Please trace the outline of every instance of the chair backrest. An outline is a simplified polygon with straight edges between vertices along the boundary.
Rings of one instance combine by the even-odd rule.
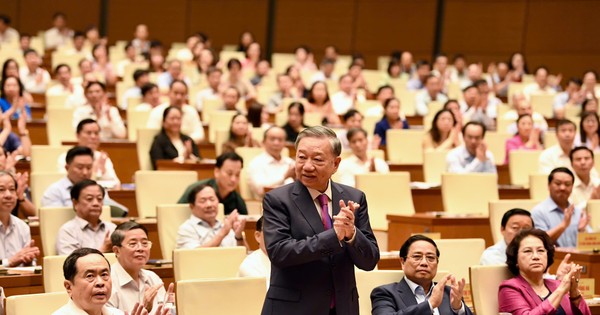
[[[400,164],[416,164],[418,165],[423,164],[423,157],[422,142],[424,131],[420,130],[388,129],[386,133],[386,144],[388,160],[393,163]]]
[[[553,118],[554,114],[553,106],[555,95],[551,94],[530,94],[531,104],[532,110],[539,113],[547,118]]]
[[[190,216],[191,212],[188,204],[161,204],[156,206],[157,216],[157,223],[158,235],[163,259],[172,261],[173,250],[175,249],[178,229]]]
[[[62,292],[44,293],[35,294],[15,295],[11,296],[6,299],[6,315],[38,314],[45,314],[49,315],[63,306],[69,301],[69,296],[63,286]]]
[[[130,141],[136,142],[138,134],[138,129],[145,129],[148,119],[150,115],[150,111],[144,111],[136,110],[133,104],[128,103],[127,114],[127,129],[129,142]]]
[[[397,97],[400,101],[401,107],[401,111],[407,116],[414,116],[416,112],[416,94],[417,92],[413,90],[409,90],[405,89],[406,90],[399,90],[395,91]]]
[[[488,202],[499,199],[497,179],[497,174],[483,174],[479,173],[461,174],[444,173],[442,176],[442,184],[441,188],[444,211],[455,214],[475,214],[479,213],[484,215],[488,215]]]
[[[587,211],[591,218],[591,220],[589,224],[592,229],[596,232],[600,231],[600,200],[593,199],[589,199],[587,203]]]
[[[392,172],[387,174],[372,173],[356,175],[356,188],[363,191],[368,198],[369,214],[371,225],[373,229],[387,231],[388,225],[386,214],[398,214],[411,215],[415,213],[415,210],[412,197],[410,185],[410,174],[407,172]]]
[[[304,115],[304,124],[305,124],[310,127],[313,126],[318,126],[322,125],[323,117],[324,116],[320,113],[316,112],[306,112]]]
[[[137,128],[137,139],[136,148],[138,161],[139,165],[139,169],[143,171],[147,171],[152,170],[152,164],[150,156],[150,151],[154,137],[158,134],[160,130],[159,129]]]
[[[52,255],[57,255],[56,244],[56,240],[59,229],[65,223],[75,217],[75,210],[71,207],[41,207],[39,210],[39,226],[43,252],[45,256]],[[110,206],[103,206],[100,220],[110,222],[111,219],[110,214]]]
[[[173,252],[173,259],[174,275],[175,281],[198,279],[217,279],[237,277],[240,265],[246,256],[246,247],[238,246],[234,247],[197,248],[193,249],[175,249]]]
[[[446,170],[446,158],[448,151],[427,151],[423,153],[423,170],[424,178],[425,182],[432,184],[441,185],[441,176]]]
[[[68,256],[67,255],[47,256],[47,255],[43,257],[43,278],[44,292],[48,293],[51,292],[65,292],[64,284],[63,267],[64,262]],[[116,255],[113,253],[104,253],[105,257],[111,265],[117,261]]]
[[[53,146],[57,146],[61,145],[63,141],[76,141],[76,133],[73,124],[73,115],[74,109],[70,108],[49,108],[46,110],[47,120],[47,129],[48,143]]]
[[[543,134],[543,143],[545,148],[548,148],[557,144],[558,144],[557,136],[555,131],[545,131]]]
[[[359,299],[359,308],[360,306],[359,314],[371,314],[372,306],[370,296],[372,290],[379,286],[400,281],[403,277],[405,273],[401,270],[375,270],[367,272],[368,271],[357,270],[355,274],[357,288]]]
[[[486,132],[485,137],[485,141],[488,146],[488,150],[492,153],[496,165],[503,165],[506,157],[506,142],[511,136],[510,134],[502,132]]]
[[[239,188],[240,194],[244,200],[251,199],[253,198],[253,194],[249,184],[249,177],[247,168],[243,168],[241,172],[240,177]],[[236,153],[242,157],[246,164],[246,165],[250,165],[252,160],[263,152],[264,152],[264,149],[257,147],[239,147],[235,149]]]
[[[489,265],[485,266],[477,265],[470,266],[470,280],[472,299],[475,312],[479,315],[497,315],[499,307],[498,304],[498,292],[501,282],[511,278],[512,276],[507,266],[503,264],[504,265]]]
[[[222,154],[223,146],[223,144],[227,142],[229,139],[229,131],[227,130],[217,130],[216,132],[214,144],[215,148],[215,152],[216,156],[218,156]]]
[[[238,278],[206,280],[186,280],[177,282],[177,313],[181,315],[197,315],[201,309],[203,314],[219,315],[242,314],[260,314],[266,293],[266,282],[265,278]],[[232,293],[235,293],[235,301],[232,301]]]
[[[197,181],[197,173],[194,171],[138,171],[134,174],[136,186],[135,195],[137,200],[138,216],[141,218],[156,217],[156,206],[160,204],[171,204],[177,201],[186,188]]]
[[[510,179],[511,185],[518,185],[526,187],[529,187],[529,174],[537,172],[539,165],[539,158],[542,151],[540,150],[514,150],[509,153],[509,169]]]
[[[46,190],[49,186],[63,178],[66,175],[61,173],[55,172],[32,172],[30,176],[30,184],[32,199],[33,204],[37,207],[41,207],[41,201],[42,197]]]
[[[519,208],[530,211],[539,202],[535,200],[529,199],[512,199],[508,200],[497,200],[489,202],[489,217],[490,225],[494,242],[496,243],[504,238],[501,233],[501,221],[504,214],[509,210],[515,208]]]
[[[469,266],[478,265],[482,254],[485,249],[485,240],[480,238],[475,239],[441,239],[435,241],[440,252],[440,257],[438,267],[438,269],[448,270],[451,273],[458,279],[464,278],[465,280],[469,280]]]
[[[60,155],[67,152],[71,148],[70,146],[58,145],[53,146],[49,145],[32,145],[31,150],[31,163],[30,165],[32,173],[37,172],[57,172],[58,159]]]
[[[231,125],[231,121],[233,117],[237,114],[237,111],[221,111],[216,111],[212,113],[211,112],[209,124],[209,143],[215,143],[216,135],[217,131],[224,130],[229,130]]]
[[[548,184],[548,174],[535,173],[537,174],[529,174],[529,187],[530,199],[540,201],[545,199],[549,197]]]
[[[69,95],[67,94],[58,94],[50,95],[46,94],[46,109],[48,109],[53,108],[51,109],[60,108],[65,108],[66,101]]]

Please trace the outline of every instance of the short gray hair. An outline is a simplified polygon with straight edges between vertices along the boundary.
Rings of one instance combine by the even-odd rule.
[[[342,148],[341,143],[336,134],[333,130],[327,127],[321,126],[316,126],[307,128],[300,132],[296,140],[295,145],[296,151],[300,142],[304,138],[326,138],[329,140],[333,154],[336,157],[340,156]]]

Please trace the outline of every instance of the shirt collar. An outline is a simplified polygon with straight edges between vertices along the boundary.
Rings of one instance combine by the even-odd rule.
[[[407,283],[413,294],[414,295],[416,295],[416,291],[419,287],[423,289],[424,291],[424,288],[418,284],[412,281],[407,277],[405,276],[404,278]],[[425,293],[425,296],[429,296],[431,294],[432,290],[435,285],[435,284],[432,280],[432,286],[431,284],[429,292]]]
[[[222,223],[220,220],[216,219],[216,223],[214,227],[211,227],[209,223],[196,216],[192,214],[190,217],[190,219],[192,223],[194,226],[201,225],[205,227],[210,228],[216,229],[221,228]]]
[[[75,218],[74,218],[77,225],[81,230],[85,230],[83,229],[88,228],[92,229],[92,228],[89,222],[86,220],[76,215]],[[99,229],[103,229],[104,227],[104,222],[100,220],[98,227]]]
[[[552,198],[553,197],[548,197],[547,201],[546,199],[546,204],[548,205],[548,209],[552,209],[549,211],[557,211],[561,213],[563,213],[563,209],[560,208],[555,202]],[[569,202],[567,206],[570,206],[570,202]]]
[[[112,272],[114,272],[118,280],[118,286],[123,287],[130,283],[134,281],[133,279],[122,266],[119,262],[117,262],[112,265]],[[144,276],[144,274],[141,269],[139,272],[139,278],[142,282],[142,283],[146,284],[148,283],[148,279]]]
[[[327,196],[330,201],[332,200],[331,185],[331,180],[329,180],[328,183],[327,189],[322,193],[317,190],[307,187],[307,188],[312,199],[315,200],[319,195],[324,194]]]
[[[9,223],[7,227],[6,228],[0,220],[0,230],[8,231],[8,228],[13,229],[15,226],[15,221],[12,214],[9,218]]]

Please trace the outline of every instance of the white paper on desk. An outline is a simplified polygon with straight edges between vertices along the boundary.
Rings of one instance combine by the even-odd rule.
[[[35,273],[36,266],[28,266],[26,267],[16,267],[6,268],[8,274],[31,274]]]
[[[427,189],[435,187],[439,187],[441,185],[437,184],[430,183],[424,182],[411,182],[410,185],[411,188],[422,189]]]

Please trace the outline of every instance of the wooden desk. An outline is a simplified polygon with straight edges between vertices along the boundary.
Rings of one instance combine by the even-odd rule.
[[[432,187],[434,188],[420,189],[413,188],[411,191],[414,205],[416,213],[423,213],[435,211],[443,211],[444,209],[442,200],[441,189],[440,187]],[[501,186],[499,189],[499,195],[500,199],[529,199],[529,190],[527,189],[516,187],[511,187]]]
[[[157,170],[189,170],[196,171],[198,175],[198,179],[200,180],[214,177],[214,170],[216,161],[212,160],[204,160],[198,163],[179,163],[169,160],[157,160]]]
[[[28,294],[43,293],[43,278],[41,274],[33,274],[29,275],[22,275],[0,276],[0,285],[4,290],[5,296],[7,297],[15,295]]]
[[[424,181],[423,168],[423,164],[415,164],[405,165],[390,163],[388,163],[391,172],[398,171],[409,172],[411,181],[417,181],[422,182]],[[498,179],[498,185],[510,185],[510,177],[509,172],[508,165],[497,165]]]
[[[556,248],[554,259],[554,264],[550,268],[550,273],[555,274],[558,267],[560,263],[566,254],[571,254],[570,261],[574,262],[584,267],[583,268],[581,275],[582,278],[592,278],[596,279],[595,290],[595,294],[600,294],[600,253],[594,253],[590,251],[582,252],[572,248]]]
[[[112,199],[125,206],[129,209],[128,217],[134,217],[134,218],[138,216],[137,209],[137,205],[135,193],[135,190],[127,189],[122,189],[118,190],[110,190],[108,191],[111,198]]]
[[[48,138],[46,128],[46,121],[43,119],[31,119],[33,120],[27,123],[27,128],[29,131],[29,135],[33,145],[48,145]],[[11,120],[11,124],[14,131],[18,130],[17,124],[17,120]]]
[[[488,216],[475,215],[463,216],[446,215],[448,216],[439,216],[432,214],[418,213],[413,215],[387,215],[388,223],[388,248],[395,250],[400,248],[407,238],[416,233],[441,233],[442,239],[463,238],[483,238],[486,243],[486,247],[493,245],[493,240]]]
[[[101,142],[99,150],[104,151],[108,154],[113,163],[116,174],[122,183],[126,183],[133,182],[134,174],[139,168],[136,142],[132,142],[127,140],[112,140]],[[67,142],[62,142],[63,145],[74,146],[78,143],[69,141]]]

